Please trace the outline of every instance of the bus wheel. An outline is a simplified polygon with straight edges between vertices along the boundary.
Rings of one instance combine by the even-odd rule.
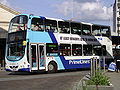
[[[57,72],[57,64],[54,62],[50,62],[48,65],[48,73],[52,73]]]

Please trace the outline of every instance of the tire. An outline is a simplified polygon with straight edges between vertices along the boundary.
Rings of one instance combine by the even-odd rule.
[[[50,62],[48,65],[48,73],[53,73],[57,72],[57,64],[53,62]]]

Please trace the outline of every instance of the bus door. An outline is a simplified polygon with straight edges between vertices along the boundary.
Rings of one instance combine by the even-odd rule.
[[[44,49],[44,45],[42,44],[31,44],[31,70],[38,70],[45,69],[45,60]]]
[[[39,70],[44,69],[45,69],[45,58],[44,49],[44,45],[40,44],[38,44],[38,62],[39,60],[38,64],[39,68],[38,67]]]
[[[31,62],[31,70],[38,70],[38,65],[37,64],[38,60],[37,55],[37,44],[31,44],[31,51],[30,56],[31,60],[30,58]]]

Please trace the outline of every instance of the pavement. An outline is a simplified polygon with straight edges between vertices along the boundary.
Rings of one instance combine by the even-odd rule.
[[[117,72],[110,72],[106,71],[105,74],[105,75],[109,77],[110,81],[111,85],[112,83],[113,89],[114,90],[120,90],[120,71],[119,73]],[[73,90],[83,90],[82,88],[82,84],[84,84],[83,80],[84,81],[85,80],[89,80],[90,76],[90,74],[89,74],[85,76],[84,76],[74,88],[73,86]],[[79,88],[80,89],[78,89],[78,88]]]
[[[115,72],[106,72],[106,74],[110,79],[110,81],[114,87],[114,90],[120,90],[120,71],[119,73]]]

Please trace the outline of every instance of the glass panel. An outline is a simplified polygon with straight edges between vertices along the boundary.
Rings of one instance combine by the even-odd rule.
[[[10,60],[18,60],[23,57],[23,56],[25,52],[25,46],[23,46],[22,42],[18,42],[14,43],[9,43],[8,48],[7,58]]]
[[[71,32],[72,34],[76,34],[81,35],[81,24],[77,23],[71,23]]]
[[[53,20],[50,20],[46,19],[45,22],[45,31],[48,32],[57,32],[57,21]]]
[[[12,19],[10,23],[9,33],[10,32],[14,32],[18,31],[27,30],[27,27],[28,17],[24,15],[20,15],[22,16],[18,16]]]
[[[32,20],[31,29],[34,31],[44,31],[44,28],[43,19],[37,18],[33,18]]]
[[[58,54],[58,44],[47,43],[46,46],[46,52],[47,56],[57,56]]]
[[[37,67],[36,58],[36,47],[37,46],[33,45],[31,47],[31,52],[32,56],[31,54],[32,58],[32,67]]]
[[[91,26],[89,25],[82,24],[82,34],[85,35],[91,35]]]
[[[106,46],[104,45],[103,44],[102,49],[103,56],[106,56],[107,55]]]
[[[103,56],[101,55],[106,56],[106,46],[104,44],[103,46],[97,45],[93,45],[93,53],[94,55]]]
[[[86,56],[91,56],[92,54],[92,45],[83,45],[83,54]]]
[[[81,56],[82,54],[82,45],[74,44],[72,46],[72,55],[75,56]]]
[[[108,27],[102,26],[101,29],[102,36],[108,36],[109,38],[110,34],[110,27]]]
[[[44,51],[44,46],[39,46],[39,57],[40,65],[38,66],[43,67],[45,66],[45,62]]]
[[[98,45],[94,45],[93,48],[93,54],[95,55],[102,56],[102,46]]]
[[[101,35],[101,31],[100,26],[94,25],[92,27],[92,35],[99,36]]]
[[[71,56],[71,48],[70,44],[60,44],[60,55],[63,56]]]
[[[20,32],[8,33],[8,37],[7,42],[18,41],[22,40],[20,41],[26,40],[26,31],[22,31]]]
[[[58,21],[60,22],[58,22],[60,33],[70,33],[69,24],[69,22]]]

